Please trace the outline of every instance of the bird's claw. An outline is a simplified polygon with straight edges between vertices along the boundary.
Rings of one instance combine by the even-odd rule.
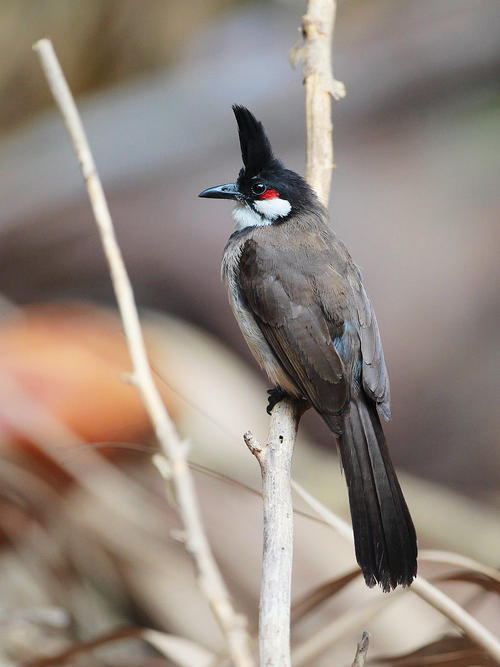
[[[268,403],[266,410],[269,415],[271,415],[272,411],[276,404],[280,402],[284,398],[287,396],[287,393],[278,385],[273,388],[266,391],[269,394]]]

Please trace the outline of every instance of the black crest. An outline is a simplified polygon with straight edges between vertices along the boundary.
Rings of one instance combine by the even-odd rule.
[[[233,111],[237,122],[243,163],[245,168],[245,175],[250,177],[271,166],[275,160],[269,140],[262,125],[247,108],[239,105],[233,105]]]

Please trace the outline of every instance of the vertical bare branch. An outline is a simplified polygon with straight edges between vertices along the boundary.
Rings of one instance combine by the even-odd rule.
[[[290,478],[292,457],[300,415],[297,403],[286,398],[274,407],[266,444],[262,447],[248,431],[244,437],[246,444],[257,459],[261,468],[263,487],[263,506],[264,518],[263,555],[261,589],[259,613],[259,636],[260,664],[272,667],[290,667],[290,628],[291,580],[293,553],[293,509]]]
[[[259,615],[259,636],[260,664],[269,667],[286,667],[290,665],[290,596],[293,553],[293,511],[290,483],[290,471],[294,445],[301,412],[301,406],[288,398],[275,405],[273,410],[266,444],[263,448],[249,432],[244,436],[246,444],[259,461],[263,482],[264,534],[263,566]],[[331,95],[338,99],[345,95],[343,84],[334,81],[331,64],[331,50],[336,10],[336,0],[308,0],[308,9],[302,23],[304,45],[293,49],[290,57],[293,65],[303,59],[306,91],[307,143],[307,180],[326,206],[328,202],[333,166],[333,127],[331,117]]]
[[[232,605],[228,591],[211,551],[202,522],[197,499],[187,460],[187,446],[179,437],[162,401],[154,382],[148,361],[139,319],[131,285],[116,238],[112,221],[102,187],[78,111],[50,41],[44,38],[34,45],[53,95],[64,119],[83,173],[94,215],[110,270],[113,286],[119,307],[129,351],[133,364],[133,383],[137,386],[154,427],[163,456],[160,464],[161,471],[173,484],[181,518],[185,529],[185,543],[195,562],[200,587],[207,598],[223,632],[234,664],[243,667],[249,667],[254,664],[249,648],[244,618],[236,613]]]
[[[303,16],[301,31],[305,42],[293,48],[290,53],[290,60],[295,67],[302,60],[306,94],[306,117],[307,139],[306,174],[307,181],[316,191],[322,203],[328,205],[332,173],[334,166],[333,127],[331,111],[331,96],[337,101],[345,96],[344,84],[334,79],[331,55],[337,4],[335,0],[308,0],[307,13]]]

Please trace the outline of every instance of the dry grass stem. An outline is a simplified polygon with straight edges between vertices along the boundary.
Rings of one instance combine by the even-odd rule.
[[[500,640],[496,637],[486,628],[457,603],[439,589],[423,578],[419,576],[414,581],[409,590],[417,595],[449,619],[452,623],[458,627],[472,640],[478,645],[482,647],[490,656],[500,664]]]
[[[436,550],[421,550],[419,554],[420,560],[425,560],[438,563],[442,563],[456,566],[465,570],[469,570],[478,573],[487,577],[500,584],[500,571],[492,567],[483,564],[472,558],[448,551]]]
[[[361,569],[357,566],[345,574],[317,586],[294,603],[292,607],[292,624],[296,623],[327,600],[337,594],[353,581],[361,576]]]
[[[186,446],[180,439],[162,401],[153,379],[147,356],[139,319],[131,285],[116,238],[112,221],[102,187],[80,117],[74,101],[50,41],[45,39],[35,43],[34,48],[39,57],[52,93],[64,119],[83,173],[92,208],[108,263],[129,350],[133,365],[133,382],[137,387],[153,424],[162,452],[170,463],[171,477],[180,514],[186,533],[186,548],[191,554],[196,565],[200,587],[209,602],[222,630],[235,665],[246,667],[254,664],[248,646],[248,638],[243,617],[237,614],[233,608],[228,591],[212,554],[201,519],[198,503],[186,456]]]
[[[419,575],[407,590],[417,595],[422,599],[447,618],[477,644],[483,648],[488,654],[500,664],[500,641],[492,633],[452,599],[425,579]],[[352,531],[349,526],[304,489],[297,482],[292,481],[293,488],[323,519],[345,538],[352,542]],[[394,596],[394,591],[390,596]]]

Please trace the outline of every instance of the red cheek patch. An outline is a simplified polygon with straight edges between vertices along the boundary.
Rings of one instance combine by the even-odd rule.
[[[271,189],[268,189],[267,191],[262,194],[259,198],[259,200],[268,200],[273,199],[279,197],[279,193],[275,190]]]

